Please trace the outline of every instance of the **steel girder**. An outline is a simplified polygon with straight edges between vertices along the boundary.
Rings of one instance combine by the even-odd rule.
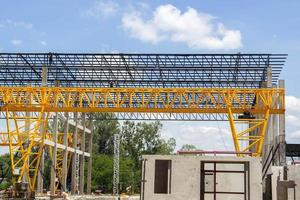
[[[252,148],[253,156],[260,156],[261,152],[269,116],[271,114],[283,114],[285,110],[284,98],[285,94],[284,89],[248,89],[226,88],[142,88],[98,88],[26,87],[0,87],[0,110],[6,113],[8,139],[10,150],[13,171],[19,180],[26,179],[30,184],[30,189],[33,191],[35,185],[36,175],[39,164],[39,159],[43,150],[44,142],[46,135],[46,131],[41,131],[39,127],[47,127],[47,121],[50,112],[104,112],[127,113],[178,113],[193,114],[197,113],[211,115],[217,114],[226,115],[230,123],[236,152],[241,154],[247,152]],[[237,115],[245,113],[246,111],[258,117],[254,119],[239,119]],[[236,125],[241,122],[247,124],[249,128],[241,132],[237,132]],[[37,117],[27,116],[25,113],[35,113]],[[246,147],[241,145],[242,141],[247,141]],[[16,122],[13,130],[11,121]],[[15,173],[15,169],[20,169],[20,172]],[[26,115],[21,115],[17,114],[22,112]],[[60,166],[57,166],[58,174]],[[32,124],[26,126],[30,121]],[[22,123],[17,123],[19,119]]]
[[[46,112],[99,112],[160,113],[188,113],[227,114],[229,106],[234,113],[242,113],[247,110],[250,110],[252,114],[263,114],[268,108],[271,114],[284,114],[284,89],[231,89],[219,88],[212,89],[206,88],[145,88],[63,88],[55,87],[51,88],[47,87],[0,87],[0,111],[7,109],[11,111],[29,111],[31,112],[38,111],[43,107]],[[275,106],[281,105],[280,109]]]

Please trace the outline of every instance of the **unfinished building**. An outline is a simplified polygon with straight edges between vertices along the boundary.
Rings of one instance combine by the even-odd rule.
[[[51,146],[51,161],[54,167],[51,171],[51,194],[55,195],[57,189],[66,190],[67,181],[71,180],[71,193],[84,193],[84,164],[88,158],[88,169],[91,169],[92,123],[93,115],[88,113],[103,112],[114,112],[119,119],[144,120],[165,120],[228,121],[233,138],[236,158],[225,158],[221,157],[211,158],[204,156],[145,157],[143,172],[146,178],[142,179],[142,189],[141,198],[146,200],[156,198],[167,199],[167,196],[174,199],[186,198],[189,190],[178,192],[176,180],[180,182],[183,178],[168,171],[180,170],[181,162],[191,162],[190,168],[184,168],[188,174],[193,169],[196,173],[189,175],[198,177],[192,185],[189,199],[223,199],[226,192],[237,192],[236,196],[227,198],[246,199],[257,199],[261,196],[269,197],[272,190],[272,166],[286,166],[284,82],[277,80],[287,55],[283,54],[71,54],[49,53],[0,53],[0,107],[1,115],[6,121],[6,130],[2,134],[2,146],[9,146],[13,174],[19,182],[29,184],[28,191],[40,193],[42,189],[44,146]],[[219,182],[210,180],[225,177],[217,175],[219,171],[215,168],[229,168],[229,172],[237,171],[247,177],[237,180],[246,182],[233,189],[220,186],[224,194],[217,190]],[[289,191],[288,180],[289,174],[285,175],[276,182],[279,187],[278,191],[283,188]],[[60,133],[57,127],[58,118],[63,120],[67,131]],[[90,193],[91,171],[87,173],[87,193]],[[155,186],[155,177],[165,177],[159,185]],[[241,124],[245,124],[246,128],[240,132],[237,128]],[[53,128],[47,128],[50,118],[53,122]],[[225,161],[239,163],[233,166],[225,164]],[[258,174],[253,178],[247,178],[249,174]],[[76,127],[69,132],[68,126]],[[164,191],[170,195],[160,196]],[[154,167],[149,170],[147,164]],[[262,183],[259,188],[259,178]],[[79,125],[78,118],[82,119]],[[160,174],[160,171],[169,172]],[[71,179],[67,178],[70,173]],[[253,188],[248,186],[254,184]]]

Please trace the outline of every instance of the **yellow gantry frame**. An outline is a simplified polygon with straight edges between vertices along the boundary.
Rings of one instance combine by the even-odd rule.
[[[6,109],[6,123],[8,143],[10,154],[11,166],[12,174],[17,175],[17,179],[13,181],[16,182],[25,181],[29,184],[29,188],[33,191],[36,181],[36,177],[39,170],[40,159],[43,152],[46,131],[40,129],[42,126],[47,128],[48,114],[43,118],[44,111],[44,107],[42,106],[38,116],[33,119],[28,116],[23,116],[18,113],[9,111],[10,110]]]
[[[16,165],[20,165],[19,181],[25,173],[33,191],[34,188],[37,170],[44,142],[46,131],[41,132],[37,129],[42,123],[46,127],[49,112],[129,112],[152,113],[189,113],[226,114],[230,123],[231,130],[235,148],[237,153],[244,153],[250,150],[254,156],[260,156],[265,135],[269,116],[273,114],[284,114],[285,110],[284,105],[284,89],[249,89],[227,88],[74,88],[42,87],[0,87],[0,111],[6,112],[8,141],[3,141],[2,145],[9,143],[13,171]],[[16,130],[11,130],[11,119],[16,121],[17,113],[21,112],[25,113],[31,112],[38,113],[35,122],[35,128],[28,131],[20,130],[19,126],[15,124]],[[243,114],[246,110],[257,117],[254,119],[238,119],[237,115]],[[249,126],[244,130],[238,133],[236,124],[245,123]],[[36,159],[28,164],[29,157],[35,155]],[[34,165],[36,168],[33,174],[29,172]],[[241,145],[243,141],[247,141],[246,146]],[[15,156],[18,151],[21,156]],[[43,120],[43,114],[47,117]]]
[[[57,149],[57,161],[55,164],[51,164],[51,167],[55,167],[55,171],[58,181],[56,181],[55,188],[55,194],[57,190],[58,190],[61,185],[60,185],[63,181],[63,163],[64,149]],[[63,141],[64,133],[60,133],[58,134],[57,143],[62,144],[63,144]],[[67,164],[67,168],[69,171],[71,159],[72,155],[69,151],[67,154],[68,160]],[[68,133],[68,146],[72,146],[72,134],[70,133]],[[52,152],[52,146],[49,146],[49,153],[51,158],[53,157]],[[50,133],[47,138],[48,139],[51,141],[52,140],[52,136]]]

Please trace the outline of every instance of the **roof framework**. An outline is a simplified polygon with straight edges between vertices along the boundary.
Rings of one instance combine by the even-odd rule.
[[[48,67],[48,85],[53,86],[57,80],[60,86],[77,87],[110,87],[110,82],[114,82],[115,87],[185,87],[189,88],[193,87],[210,88],[230,87],[247,88],[260,88],[263,81],[266,81],[266,75],[267,67],[272,67],[272,82],[276,83],[283,65],[287,56],[286,54],[84,54],[50,53],[0,53],[0,86],[19,86],[30,85],[37,86],[41,85],[42,79],[42,67]]]
[[[42,82],[42,68],[47,66],[47,83],[49,87],[54,86],[58,82],[61,87],[111,87],[113,81],[113,87],[124,88],[122,87],[173,88],[261,88],[263,83],[267,78],[267,68],[271,66],[272,72],[272,82],[276,84],[287,56],[286,54],[88,54],[54,53],[0,53],[0,86],[41,86]],[[227,115],[210,113],[116,113],[117,119],[160,120],[185,120],[189,121],[216,120],[227,120]],[[0,113],[1,119],[3,114]]]
[[[46,54],[22,53],[1,53],[0,58],[0,85],[9,87],[1,87],[0,110],[5,112],[6,125],[7,129],[5,133],[9,141],[11,170],[17,177],[18,183],[25,180],[29,185],[29,190],[34,192],[41,159],[43,154],[48,121],[50,112],[117,112],[119,118],[124,115],[122,119],[140,119],[138,118],[151,119],[151,113],[157,112],[158,115],[152,115],[156,118],[181,120],[185,117],[189,120],[208,120],[212,118],[221,120],[228,116],[237,155],[255,148],[252,155],[261,156],[268,119],[270,114],[279,114],[284,112],[284,90],[272,88],[266,89],[248,89],[252,88],[260,88],[267,79],[267,73],[272,66],[272,80],[275,84],[287,55],[279,54],[195,54],[191,55],[185,54],[62,54],[50,53]],[[54,146],[52,159],[55,166],[51,173],[51,194],[54,193],[56,168],[58,168],[56,145]],[[236,118],[236,114],[244,114],[248,110],[261,116],[257,119],[247,118]],[[49,87],[29,87],[29,85],[42,86],[42,67],[47,67],[47,83]],[[240,132],[236,128],[235,123],[246,123],[248,128]],[[53,133],[53,144],[57,143],[58,132],[56,124]],[[74,132],[72,144],[77,146],[77,131]],[[58,83],[61,87],[52,87]],[[250,135],[251,131],[256,131],[254,135]],[[115,87],[105,89],[99,87]],[[204,89],[217,87],[220,89]],[[124,87],[139,87],[134,89]],[[145,90],[141,87],[150,87]],[[83,136],[80,141],[85,141]],[[135,115],[140,111],[141,115]],[[248,88],[241,91],[241,88]],[[244,146],[245,141],[249,142]],[[165,113],[164,117],[161,113]],[[15,173],[18,169],[19,173]]]

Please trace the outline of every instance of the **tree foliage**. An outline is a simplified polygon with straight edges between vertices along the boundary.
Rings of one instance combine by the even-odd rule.
[[[197,147],[195,145],[189,144],[184,144],[181,148],[180,150],[185,151],[192,151],[197,150]]]
[[[139,192],[141,172],[140,160],[143,154],[172,154],[176,146],[176,142],[174,138],[166,139],[162,138],[160,133],[163,125],[158,121],[149,123],[143,122],[124,121],[121,125],[113,113],[100,113],[94,114],[93,129],[93,155],[92,178],[92,190],[100,189],[107,193],[112,192],[113,182],[113,166],[114,134],[120,134],[120,188],[122,192],[126,191],[126,188],[131,188],[131,192]],[[49,172],[52,166],[49,149],[45,153],[45,173],[43,174],[44,184],[44,188],[49,188],[50,174]],[[64,132],[64,122],[59,118],[58,125],[59,132]],[[0,162],[9,163],[9,155],[0,156]],[[48,131],[53,133],[53,121],[49,121]],[[9,171],[5,176],[6,180],[11,180],[11,174]],[[0,185],[0,189],[12,184],[10,182]],[[73,132],[75,127],[69,127],[69,132]],[[79,118],[79,123],[82,123],[81,118]],[[69,170],[69,177],[71,175]]]
[[[3,190],[8,188],[11,184],[12,177],[10,165],[10,156],[9,154],[5,154],[0,157],[0,176],[1,174],[0,190]]]
[[[112,188],[113,164],[113,142],[114,134],[120,133],[120,183],[121,191],[124,191],[130,186],[134,193],[139,191],[141,170],[140,169],[140,160],[142,155],[147,154],[170,154],[174,151],[176,144],[174,137],[166,140],[161,137],[160,132],[163,125],[159,122],[148,123],[142,122],[125,121],[121,126],[117,120],[103,120],[103,116],[99,116],[94,123],[94,138],[95,150],[93,160],[93,189],[101,189],[111,193]]]
[[[136,123],[131,121],[125,121],[122,127],[121,138],[122,155],[131,157],[135,163],[136,168],[138,166],[138,162],[142,155],[147,154],[169,154],[173,152],[176,146],[176,142],[174,138],[171,138],[167,141],[161,137],[160,132],[162,125],[160,122],[149,123],[141,122]]]
[[[120,132],[120,124],[112,113],[99,113],[95,115],[94,126],[94,136],[93,141],[94,144],[93,149],[94,154],[105,154],[112,155],[113,153],[113,146],[114,134],[116,134]]]

